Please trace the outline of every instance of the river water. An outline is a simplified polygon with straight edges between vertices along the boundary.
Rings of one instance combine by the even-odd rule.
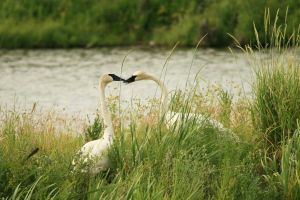
[[[122,76],[127,79],[135,70],[143,70],[159,77],[162,71],[164,64],[170,53],[170,49],[159,49],[153,50],[113,48],[114,49],[97,49],[85,50],[81,49],[65,50],[26,50],[0,51],[0,105],[8,107],[16,105],[26,108],[30,108],[35,101],[41,108],[53,108],[71,114],[79,113],[84,115],[94,113],[98,107],[98,102],[99,96],[97,87],[100,74],[105,73],[113,73],[120,75],[122,70]],[[165,83],[169,91],[173,92],[177,89],[184,89],[187,83],[192,86],[196,75],[200,83],[199,87],[204,89],[212,85],[217,84],[235,95],[238,95],[234,85],[243,91],[245,95],[249,95],[251,91],[252,71],[246,55],[238,52],[232,53],[226,50],[201,49],[195,54],[193,49],[181,49],[173,52],[164,69],[168,71],[164,77]],[[142,81],[131,84],[121,86],[121,97],[122,101],[130,101],[134,98],[148,99],[158,95],[156,84],[150,81]],[[120,94],[120,84],[117,82],[110,84],[107,88],[107,96]],[[191,71],[189,78],[188,76],[189,68]]]

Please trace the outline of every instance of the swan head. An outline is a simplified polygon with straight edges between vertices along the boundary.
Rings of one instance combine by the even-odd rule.
[[[108,84],[109,83],[115,81],[125,81],[125,80],[118,76],[114,74],[104,74],[102,75],[101,75],[100,79],[100,83]]]
[[[151,79],[151,76],[145,72],[143,71],[137,71],[133,73],[132,76],[122,82],[129,83],[130,83],[141,80],[147,80]]]

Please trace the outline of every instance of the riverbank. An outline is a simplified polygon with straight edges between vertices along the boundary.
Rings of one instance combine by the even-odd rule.
[[[300,16],[298,10],[299,2],[291,0],[282,2],[278,0],[274,1],[265,1],[253,0],[245,2],[241,2],[234,0],[206,1],[178,1],[174,2],[166,1],[160,1],[136,0],[132,1],[122,0],[111,2],[91,0],[87,5],[86,1],[78,0],[72,3],[67,0],[59,1],[32,1],[28,2],[15,0],[0,1],[0,48],[72,48],[77,47],[84,48],[110,46],[129,46],[133,45],[152,46],[172,46],[179,41],[181,46],[194,46],[200,38],[207,34],[201,45],[212,47],[225,47],[233,44],[233,40],[227,33],[231,34],[242,44],[252,44],[256,39],[253,29],[254,22],[259,33],[264,33],[265,8],[269,8],[271,20],[276,16],[277,9],[280,9],[277,24],[284,24],[285,20],[289,21],[289,27],[298,28]],[[266,43],[264,34],[259,34],[261,41]],[[288,18],[285,19],[285,10],[289,6]],[[287,33],[292,33],[293,29],[288,28]]]

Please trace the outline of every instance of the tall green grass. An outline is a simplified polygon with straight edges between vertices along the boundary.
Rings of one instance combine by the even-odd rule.
[[[256,75],[258,79],[256,87],[256,97],[255,108],[258,113],[258,117],[257,121],[261,130],[264,134],[266,140],[271,147],[276,148],[283,142],[294,134],[297,128],[297,124],[300,117],[299,111],[300,109],[300,80],[299,65],[280,64],[276,64],[276,67],[272,66],[258,71]]]
[[[254,68],[255,76],[256,80],[253,86],[254,98],[253,106],[254,114],[254,122],[260,129],[267,144],[271,149],[276,150],[283,143],[295,133],[300,116],[299,112],[300,108],[300,73],[299,69],[300,65],[297,59],[298,55],[297,51],[299,47],[300,37],[299,39],[300,29],[295,28],[289,35],[287,32],[287,18],[285,18],[285,24],[278,24],[278,15],[276,15],[274,20],[270,19],[270,15],[269,11],[266,11],[265,18],[265,40],[263,43],[260,39],[256,29],[255,30],[257,42],[256,43],[256,47],[258,51],[265,54],[267,58],[254,58],[255,67]],[[244,48],[246,52],[255,57],[255,53],[249,46]]]
[[[2,110],[1,115],[4,119],[1,126],[0,168],[1,185],[0,190],[0,196],[12,199],[141,199],[201,199],[214,198],[218,199],[229,198],[247,198],[251,199],[267,197],[274,194],[264,193],[260,185],[260,178],[255,169],[260,160],[255,155],[255,145],[246,142],[238,143],[220,132],[209,124],[196,125],[194,120],[183,120],[169,129],[166,128],[163,121],[155,121],[150,124],[141,121],[139,115],[133,116],[131,126],[121,132],[117,131],[117,138],[109,153],[112,163],[112,169],[108,174],[104,173],[94,177],[83,174],[70,173],[71,169],[70,164],[76,152],[84,142],[83,138],[70,135],[66,135],[61,132],[55,133],[55,129],[47,129],[55,125],[53,119],[48,119],[47,124],[41,124],[41,129],[36,128],[35,113],[25,113],[21,114],[7,110]],[[38,146],[41,150],[27,161],[23,161],[32,148]],[[93,131],[99,127],[97,118],[87,129],[89,134],[94,135]],[[182,105],[191,106],[190,102],[182,98]],[[159,111],[153,111],[156,116]],[[192,110],[187,107],[183,110]]]
[[[244,47],[243,50],[250,55],[254,62],[255,81],[253,85],[254,98],[251,107],[253,124],[261,135],[259,142],[261,146],[262,166],[263,170],[262,172],[264,180],[275,190],[281,190],[280,197],[286,199],[298,199],[300,196],[298,175],[300,171],[299,164],[298,146],[299,138],[300,84],[300,75],[299,70],[300,64],[298,59],[299,53],[300,32],[299,27],[295,27],[290,33],[287,32],[288,22],[287,17],[288,9],[284,18],[285,24],[278,24],[279,15],[277,14],[272,20],[269,10],[265,11],[264,28],[264,35],[263,40],[259,35],[255,25],[254,28],[256,39],[256,50],[268,56],[267,57],[259,58],[255,55],[255,51],[249,46]]]

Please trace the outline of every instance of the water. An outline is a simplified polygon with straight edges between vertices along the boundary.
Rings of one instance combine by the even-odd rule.
[[[98,107],[98,83],[99,75],[103,73],[111,73],[120,74],[123,59],[128,54],[129,49],[118,49],[108,49],[86,50],[77,49],[73,50],[28,50],[0,51],[0,105],[9,107],[17,104],[25,108],[30,108],[35,101],[41,108],[54,108],[70,114],[80,113],[84,115],[94,113]],[[237,91],[232,87],[237,84],[240,89],[242,88],[246,95],[250,93],[250,87],[252,72],[246,57],[244,53],[235,53],[233,54],[228,51],[206,49],[197,51],[191,70],[191,74],[188,80],[189,86],[193,83],[196,74],[200,71],[198,78],[201,88],[206,89],[208,85],[219,84],[224,88],[237,95]],[[125,78],[129,77],[135,70],[142,70],[151,73],[159,77],[170,50],[146,50],[136,49],[129,53],[124,63],[121,75]],[[169,91],[185,88],[188,76],[188,72],[194,55],[194,49],[188,50],[176,50],[172,55],[166,66],[167,72],[165,78],[165,83]],[[122,85],[121,94],[122,101],[129,101],[134,98],[138,98],[147,99],[159,94],[156,90],[157,88],[156,84],[150,81],[142,81],[127,85]],[[119,95],[119,83],[116,82],[109,85],[107,89],[107,96],[114,95]]]

